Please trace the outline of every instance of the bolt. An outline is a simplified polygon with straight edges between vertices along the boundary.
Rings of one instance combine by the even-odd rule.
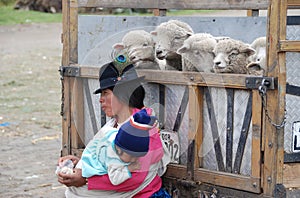
[[[257,187],[257,183],[255,182],[252,184],[255,189]]]
[[[271,149],[273,145],[272,142],[269,142],[268,145]]]
[[[268,183],[271,183],[272,181],[272,179],[270,175],[267,179]]]

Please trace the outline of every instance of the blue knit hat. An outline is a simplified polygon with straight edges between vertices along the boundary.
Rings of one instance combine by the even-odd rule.
[[[129,121],[123,124],[120,128],[116,136],[115,141],[115,145],[117,145],[121,149],[128,154],[132,156],[139,157],[146,155],[149,149],[149,130],[157,125],[157,121],[156,117],[148,115],[145,109],[144,109],[140,111],[131,116]]]

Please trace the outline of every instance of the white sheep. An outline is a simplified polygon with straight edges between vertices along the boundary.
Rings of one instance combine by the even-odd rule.
[[[183,46],[177,50],[177,53],[182,55],[181,56],[186,60],[184,65],[183,63],[183,71],[192,71],[207,72],[211,72],[211,71],[213,67],[213,61],[214,57],[213,50],[216,44],[217,44],[217,40],[210,34],[206,33],[197,33],[193,35],[192,35],[184,41]],[[186,63],[191,63],[189,64]]]
[[[133,30],[124,35],[124,36],[121,43],[117,43],[113,45],[114,50],[118,51],[125,50],[127,51],[130,61],[135,65],[136,69],[151,69],[160,70],[160,67],[156,59],[155,54],[155,44],[152,37],[150,33],[145,31],[146,30]]]
[[[250,45],[245,43],[241,41],[230,38],[226,38],[228,39],[223,39],[218,42],[217,43],[213,51],[215,55],[215,57],[213,61],[214,65],[213,66],[213,72],[218,73],[231,73],[244,74],[248,73],[247,66],[249,63],[249,56],[253,55],[256,51],[254,49],[250,47]]]
[[[263,76],[266,70],[266,37],[258,37],[252,42],[250,46],[256,51],[253,55],[249,57],[249,59],[250,63],[247,65],[248,73],[252,75],[258,75]]]
[[[170,20],[167,22],[162,23],[156,27],[155,31],[153,31],[150,33],[156,37],[156,57],[160,60],[165,60],[166,62],[165,70],[177,70],[181,71],[182,69],[182,59],[181,55],[177,53],[177,51],[183,44],[184,40],[185,40],[194,33],[191,27],[186,23],[181,21],[175,20]]]

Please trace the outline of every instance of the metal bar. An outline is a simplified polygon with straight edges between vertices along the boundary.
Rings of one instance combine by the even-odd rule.
[[[227,95],[227,126],[226,145],[226,172],[232,172],[232,156],[233,138],[233,116],[234,98],[234,90],[232,89],[226,89]]]
[[[181,104],[178,110],[176,118],[173,129],[173,131],[178,131],[182,122],[184,114],[184,113],[186,110],[188,102],[188,92],[189,90],[187,85],[185,88],[185,89],[182,100],[181,99]]]
[[[219,138],[219,134],[217,124],[216,118],[214,110],[213,102],[209,91],[209,88],[204,88],[204,92],[206,99],[207,106],[209,115],[210,122],[212,133],[214,144],[215,153],[219,171],[225,171],[224,162],[223,164],[223,159],[220,142]]]
[[[235,162],[234,163],[233,173],[240,173],[240,169],[242,161],[242,159],[246,143],[248,135],[249,129],[250,124],[252,115],[252,92],[250,92],[247,106],[244,116],[244,120],[243,123],[240,137],[236,154]],[[258,148],[254,148],[252,149],[256,149]]]
[[[188,147],[188,151],[187,166],[187,177],[189,180],[193,180],[194,178],[194,169],[195,153],[195,140],[193,140],[189,143]]]
[[[165,125],[165,85],[161,84],[159,84],[159,112],[160,129],[164,129]]]
[[[290,85],[291,84],[286,84],[286,93],[291,95],[300,96],[300,86]]]
[[[295,163],[295,162],[299,163],[300,161],[300,153],[284,153],[284,162],[287,163]]]

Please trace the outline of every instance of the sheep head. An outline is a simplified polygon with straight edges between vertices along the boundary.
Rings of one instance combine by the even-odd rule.
[[[251,44],[251,47],[256,51],[253,55],[249,57],[249,61],[250,63],[248,67],[248,71],[251,67],[252,69],[250,73],[250,71],[247,73],[257,75],[263,75],[266,69],[266,37],[258,37],[258,38],[254,40]],[[253,72],[253,68],[255,68],[255,71],[257,72]],[[252,66],[256,65],[255,67]]]
[[[177,55],[177,50],[181,47],[183,43],[187,38],[193,34],[192,28],[187,24],[183,22],[175,20],[170,20],[170,21],[162,23],[158,26],[157,25],[156,30],[151,32],[152,35],[155,36],[156,40],[156,54],[157,58],[161,60],[166,59],[170,59],[168,60],[181,58],[181,57],[178,53]]]
[[[215,57],[213,61],[214,65],[213,66],[213,72],[218,73],[233,73],[246,74],[247,70],[246,66],[248,65],[249,61],[249,56],[253,55],[256,51],[247,44],[237,40],[231,39],[223,39],[225,40],[220,40],[216,45],[213,51],[215,55]]]
[[[136,63],[140,62],[141,61],[154,61],[155,59],[155,44],[152,38],[151,34],[143,30],[136,30],[128,32],[122,39],[122,41],[123,42],[114,44],[113,47],[114,50],[127,50],[127,52],[131,62]]]
[[[183,71],[199,71],[210,72],[212,68],[214,55],[213,54],[213,50],[217,42],[215,38],[211,35],[206,33],[198,33],[191,36],[187,39],[184,42],[182,47],[177,50],[177,53],[181,55],[184,59],[190,62],[190,64],[183,65]]]

